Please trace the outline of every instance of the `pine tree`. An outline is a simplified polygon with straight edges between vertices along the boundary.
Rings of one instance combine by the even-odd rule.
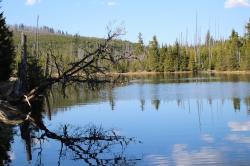
[[[242,70],[250,70],[250,18],[249,21],[245,27],[246,31],[246,32],[245,36],[244,41],[241,52],[242,53],[241,57],[240,66]]]
[[[166,44],[165,46],[162,46],[160,50],[159,66],[159,70],[160,72],[164,72],[165,60],[167,56],[168,52],[168,48]]]
[[[246,40],[243,45],[241,53],[241,61],[240,66],[241,70],[250,70],[250,40]]]
[[[140,32],[138,35],[138,42],[136,44],[135,49],[135,53],[136,55],[140,55],[144,53],[144,43],[142,38],[142,34]]]
[[[215,64],[215,69],[221,71],[225,71],[227,68],[226,58],[227,58],[226,50],[227,50],[225,46],[225,43],[223,42],[218,42],[216,47],[214,49],[214,57],[216,57]]]
[[[14,48],[12,38],[12,33],[8,28],[6,24],[5,19],[2,12],[1,14],[0,12],[0,81],[5,81],[9,79],[12,72],[14,59]]]
[[[172,56],[174,59],[174,65],[175,71],[179,71],[180,70],[181,62],[182,59],[181,58],[180,46],[178,41],[176,41],[174,46],[172,50]]]
[[[141,70],[142,72],[145,68],[145,61],[144,63],[145,57],[145,50],[144,43],[142,38],[142,34],[140,32],[138,35],[138,41],[135,45],[135,48],[134,53],[136,57],[136,62],[135,60],[132,64],[132,68],[134,68],[131,70],[136,71]]]
[[[232,30],[232,31],[229,42],[228,47],[229,52],[228,57],[228,69],[231,70],[235,70],[239,69],[239,56],[240,42],[238,34],[235,30]]]
[[[157,38],[156,36],[153,36],[153,40],[151,41],[150,41],[148,50],[147,61],[147,70],[150,71],[159,71],[159,56],[160,56],[159,52],[159,48]]]
[[[164,71],[167,72],[174,72],[175,70],[175,63],[174,65],[175,61],[175,58],[173,54],[172,53],[173,47],[169,47],[168,50],[168,51],[165,58],[164,63]]]
[[[197,72],[197,66],[195,60],[195,49],[193,48],[191,49],[190,50],[190,54],[188,67],[190,71]]]
[[[185,47],[182,47],[181,50],[181,61],[180,70],[183,71],[187,71],[188,69],[189,57],[187,56],[189,56]]]
[[[249,21],[246,25],[245,28],[246,29],[245,38],[248,40],[250,40],[250,18]]]

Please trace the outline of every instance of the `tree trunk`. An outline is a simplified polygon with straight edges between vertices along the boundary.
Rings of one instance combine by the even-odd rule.
[[[25,34],[23,32],[21,35],[21,44],[22,50],[21,59],[21,63],[19,64],[18,71],[18,80],[17,82],[15,94],[18,96],[19,96],[26,92],[27,80],[26,75],[27,77],[27,38]]]

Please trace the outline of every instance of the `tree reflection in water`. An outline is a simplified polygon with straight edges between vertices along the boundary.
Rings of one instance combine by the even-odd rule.
[[[57,164],[60,166],[63,159],[78,161],[82,161],[86,164],[91,165],[135,165],[140,158],[130,157],[126,156],[125,151],[127,147],[130,143],[134,143],[139,142],[132,138],[128,138],[124,136],[119,135],[118,132],[112,129],[106,130],[100,126],[91,125],[84,127],[76,127],[69,125],[63,125],[56,131],[52,131],[43,123],[41,111],[32,111],[19,125],[20,129],[21,137],[24,140],[25,144],[27,161],[32,161],[32,152],[38,152],[37,158],[35,162],[37,166],[38,165],[43,165],[43,144],[51,140],[55,141],[60,143],[60,149],[58,153],[58,160]],[[1,147],[0,152],[0,165],[6,165],[11,164],[11,158],[8,153],[9,153],[12,139],[14,134],[13,131],[13,127],[9,126],[6,124],[1,123],[0,126],[1,132],[0,143]],[[36,106],[33,104],[32,110],[36,110]],[[19,123],[20,120],[16,121]]]
[[[7,125],[1,122],[0,123],[0,165],[9,165],[11,162],[11,158],[10,154],[11,144],[13,141],[13,137],[14,133],[13,126]]]
[[[34,137],[41,143],[48,139],[52,139],[60,142],[61,144],[58,160],[58,165],[60,165],[62,158],[66,158],[70,157],[73,160],[82,160],[86,163],[90,165],[124,165],[122,164],[130,165],[135,164],[137,160],[141,159],[132,158],[128,159],[125,155],[124,152],[127,146],[132,142],[136,142],[134,138],[126,138],[128,137],[118,135],[115,130],[106,130],[101,127],[94,126],[94,125],[83,128],[77,127],[73,127],[69,125],[62,125],[58,132],[53,132],[48,129],[41,121],[35,121],[31,116],[30,119],[27,123],[32,123],[33,127],[38,127],[42,132],[38,135]],[[40,155],[41,158],[41,152]]]

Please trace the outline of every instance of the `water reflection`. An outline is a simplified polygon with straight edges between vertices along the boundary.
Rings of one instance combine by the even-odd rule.
[[[73,126],[69,124],[60,126],[56,131],[52,131],[44,124],[41,106],[43,106],[42,101],[39,100],[32,104],[32,110],[29,109],[30,113],[24,119],[23,116],[15,117],[17,125],[17,127],[9,125],[8,121],[13,121],[5,118],[4,122],[0,117],[0,165],[12,165],[12,160],[15,161],[15,155],[11,149],[11,143],[15,134],[19,135],[23,141],[25,149],[26,159],[29,164],[40,165],[44,165],[43,162],[47,163],[48,161],[43,161],[43,147],[45,147],[47,143],[51,141],[58,142],[60,146],[58,154],[53,154],[54,156],[53,160],[57,159],[57,165],[61,165],[62,161],[65,160],[81,161],[86,164],[91,165],[135,165],[140,158],[129,156],[125,153],[127,146],[132,143],[141,143],[134,138],[128,138],[119,134],[119,132],[113,129],[106,130],[101,126],[89,125],[84,127],[78,126]],[[16,128],[20,134],[15,133]],[[47,106],[48,108],[47,102],[45,102]],[[35,154],[36,158],[33,157]]]
[[[24,157],[29,160],[31,165],[82,165],[83,161],[87,165],[185,165],[249,165],[250,143],[250,77],[246,75],[193,75],[185,74],[179,75],[175,74],[169,75],[130,76],[126,78],[131,81],[127,84],[121,84],[114,87],[104,86],[91,90],[82,85],[70,86],[66,89],[66,98],[62,95],[60,86],[54,86],[43,99],[43,104],[32,108],[35,110],[28,120],[17,126],[13,126],[0,123],[0,132],[5,134],[0,135],[1,152],[0,159],[6,165],[25,165]],[[129,139],[134,136],[144,144],[134,144],[125,149],[127,143],[134,143],[134,139]],[[18,149],[23,142],[26,154],[19,154],[24,151]],[[105,130],[108,128],[115,128],[120,130]],[[127,137],[117,136],[126,135]],[[86,125],[90,123],[95,125]],[[50,162],[56,159],[54,163]]]
[[[250,102],[249,91],[250,93],[249,77],[236,75],[230,76],[224,75],[221,77],[216,75],[204,76],[195,76],[188,78],[180,76],[172,76],[160,75],[156,77],[152,76],[131,77],[131,83],[125,86],[116,86],[114,89],[105,87],[96,91],[96,95],[90,100],[82,100],[79,96],[78,104],[81,110],[85,110],[90,108],[94,108],[93,113],[85,112],[90,117],[89,121],[95,121],[91,117],[95,114],[102,113],[96,108],[100,107],[104,110],[112,110],[119,113],[112,115],[107,112],[100,114],[102,118],[106,119],[104,114],[118,119],[114,123],[123,128],[130,131],[144,142],[144,148],[140,147],[134,151],[140,154],[140,148],[145,149],[143,160],[139,165],[240,165],[248,165],[250,162],[247,157],[250,153],[249,148],[240,144],[249,144],[250,135],[247,133],[240,134],[239,128],[246,130],[248,123],[236,121],[234,123],[229,119],[242,119],[245,115],[249,115]],[[104,124],[110,124],[109,120],[97,120]],[[80,92],[84,89],[79,88],[78,92],[87,94],[87,92]],[[128,124],[135,124],[141,126],[139,127]],[[131,119],[128,123],[125,119]],[[64,107],[62,102],[60,107]],[[105,107],[109,104],[109,108]],[[124,113],[125,109],[127,113]]]
[[[13,126],[10,126],[5,124],[1,122],[0,123],[0,155],[0,165],[9,165],[14,157],[12,153],[11,152],[11,144],[13,141],[13,136],[15,133]]]
[[[52,114],[56,114],[57,111],[67,111],[71,106],[78,105],[85,105],[98,103],[109,102],[111,110],[116,110],[116,100],[138,100],[140,110],[143,111],[145,110],[145,105],[149,100],[155,110],[159,110],[161,103],[163,103],[175,101],[178,107],[187,107],[187,102],[190,106],[190,100],[196,100],[197,106],[196,106],[199,111],[201,110],[204,104],[203,102],[208,102],[211,107],[215,101],[221,100],[219,101],[223,104],[227,100],[231,100],[231,102],[235,111],[240,111],[242,102],[249,108],[245,111],[250,111],[250,98],[246,92],[250,92],[250,88],[247,82],[242,82],[242,80],[238,80],[239,78],[235,76],[239,82],[217,82],[219,83],[213,82],[209,84],[205,83],[195,83],[171,84],[163,84],[159,83],[155,85],[151,85],[147,83],[131,83],[127,86],[123,87],[117,87],[113,89],[110,87],[105,86],[100,89],[97,89],[93,91],[86,88],[82,85],[72,86],[66,88],[66,94],[71,94],[65,97],[61,95],[61,89],[56,86],[54,86],[50,92],[49,98],[45,101],[48,108],[52,107]],[[181,80],[177,80],[178,83]],[[49,113],[48,116],[52,116]]]

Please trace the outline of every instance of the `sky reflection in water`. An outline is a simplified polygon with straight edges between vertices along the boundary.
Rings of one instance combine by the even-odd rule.
[[[50,102],[53,108],[51,120],[45,112],[45,124],[52,129],[56,129],[61,124],[69,124],[77,126],[84,126],[90,124],[100,125],[105,128],[113,128],[118,131],[122,135],[129,137],[135,137],[143,143],[141,144],[133,144],[126,149],[126,153],[130,156],[142,156],[142,160],[135,163],[138,165],[245,165],[250,165],[250,86],[249,79],[238,77],[238,79],[232,78],[225,79],[220,76],[208,77],[203,76],[192,80],[191,81],[182,77],[178,79],[169,79],[167,82],[165,77],[156,79],[151,77],[146,79],[138,78],[134,80],[128,85],[126,85],[112,89],[103,89],[97,92],[88,92],[81,90],[69,90],[70,94],[68,99],[64,99],[58,94],[54,94],[54,99],[50,96]],[[15,141],[12,146],[11,156],[13,156],[13,164],[26,163],[24,160],[24,147],[19,137],[15,136]],[[49,164],[58,149],[58,144],[52,141],[47,143],[44,150],[45,158],[45,163]],[[68,164],[79,165],[79,162],[73,162],[66,159],[61,165]]]

